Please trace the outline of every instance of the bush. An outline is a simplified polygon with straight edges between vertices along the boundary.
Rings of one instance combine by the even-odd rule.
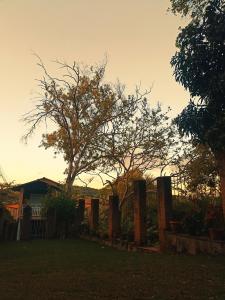
[[[46,196],[43,201],[43,214],[46,214],[48,209],[55,209],[58,223],[59,222],[66,222],[71,221],[74,219],[75,215],[75,211],[77,207],[77,202],[73,199],[69,198],[65,193],[61,193],[55,196],[51,195]]]
[[[200,199],[196,199],[193,201],[185,199],[181,200],[177,200],[173,201],[173,212],[172,219],[181,222],[182,232],[192,235],[208,235],[208,229],[216,226],[212,226],[212,222],[218,223],[221,219],[218,212],[222,211],[219,209],[221,200],[218,198],[213,199],[205,197]],[[217,211],[216,218],[214,215]],[[213,216],[215,218],[209,218]]]

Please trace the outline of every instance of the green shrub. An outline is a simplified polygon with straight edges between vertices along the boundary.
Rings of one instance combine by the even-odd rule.
[[[60,194],[53,196],[55,195],[49,195],[44,198],[43,203],[43,214],[46,214],[47,210],[50,209],[55,209],[57,218],[57,222],[68,222],[74,220],[76,208],[77,208],[77,202],[73,199],[69,198],[65,193],[60,193]]]
[[[200,199],[191,200],[185,199],[179,200],[174,198],[173,205],[173,210],[172,219],[181,222],[182,232],[192,235],[208,235],[208,229],[212,226],[211,222],[217,222],[217,224],[219,220],[218,215],[213,220],[209,218],[209,215],[216,211],[221,211],[219,208],[221,204],[221,198],[215,198],[203,197]]]

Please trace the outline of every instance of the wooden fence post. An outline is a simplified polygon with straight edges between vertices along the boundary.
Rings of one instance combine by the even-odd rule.
[[[46,238],[49,239],[54,238],[56,235],[56,212],[55,208],[48,208],[46,215]]]
[[[5,241],[9,241],[10,239],[10,222],[7,220],[5,220],[4,223],[4,239]]]
[[[90,230],[91,232],[96,233],[97,229],[98,229],[99,221],[99,199],[91,199],[91,205],[90,209],[89,222]]]
[[[19,241],[21,239],[21,235],[22,219],[23,204],[24,202],[24,188],[22,188],[20,189],[19,198],[19,202],[18,215],[17,232],[16,240]]]
[[[79,199],[78,202],[78,206],[75,211],[74,229],[73,235],[74,233],[75,237],[76,235],[82,233],[82,226],[81,226],[84,220],[85,210],[85,199]]]
[[[10,239],[14,241],[16,240],[17,228],[17,222],[13,222],[11,225],[12,229],[11,227],[12,232],[11,230],[11,235]]]
[[[134,240],[137,245],[145,245],[146,241],[146,181],[144,180],[135,180],[134,183]]]
[[[85,204],[85,200],[83,199],[79,199],[78,209],[78,213],[79,223],[78,222],[79,226],[84,220]]]
[[[109,239],[112,240],[118,237],[120,233],[120,220],[119,201],[119,197],[117,196],[109,196]]]
[[[23,216],[21,224],[21,240],[29,240],[31,237],[31,224],[32,212],[32,208],[28,205],[26,205],[23,209]]]
[[[17,223],[13,222],[10,222],[9,225],[9,227],[8,240],[13,241],[15,238],[15,224]]]
[[[4,218],[3,217],[4,211],[2,207],[0,207],[0,242],[3,238],[3,230]]]
[[[166,176],[162,177],[158,177],[157,180],[157,188],[158,208],[158,223],[159,235],[160,247],[161,251],[167,250],[166,249],[166,243],[165,232],[169,227],[169,221],[171,220],[172,208],[172,196],[171,177],[169,176]]]

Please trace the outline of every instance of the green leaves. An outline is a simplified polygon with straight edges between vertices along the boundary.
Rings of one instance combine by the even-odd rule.
[[[220,5],[224,5],[224,0],[177,0],[170,0],[171,4],[171,9],[170,9],[176,16],[176,14],[180,14],[183,17],[187,16],[191,16],[193,18],[200,18],[204,15],[206,7],[211,3],[213,2],[214,3],[219,7]]]
[[[62,222],[64,222],[73,221],[75,216],[76,202],[72,199],[71,199],[64,193],[60,193],[60,194],[53,196],[55,195],[47,195],[45,199],[43,201],[43,212],[46,213],[48,209],[55,209],[56,214],[57,218],[57,221]]]
[[[193,100],[189,104],[176,119],[176,122],[182,135],[191,135],[197,142],[208,144],[214,152],[220,150],[225,150],[225,140],[223,134],[225,127],[224,123],[225,115],[225,1],[210,0],[212,1],[204,1],[202,13],[197,17],[193,17],[192,21],[184,28],[181,31],[177,38],[176,44],[178,48],[170,63],[174,69],[175,79],[185,87],[190,93]],[[192,3],[196,1],[184,1],[184,5]]]

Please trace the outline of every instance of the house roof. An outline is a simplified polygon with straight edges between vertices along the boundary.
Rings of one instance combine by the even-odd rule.
[[[38,179],[22,184],[17,185],[12,188],[12,190],[17,191],[19,191],[23,188],[25,191],[30,192],[36,193],[37,192],[41,192],[45,193],[47,192],[49,187],[54,189],[57,190],[62,190],[62,186],[58,183],[54,181],[44,177],[39,179]]]
[[[59,184],[59,183],[45,177],[38,179],[25,183],[17,185],[12,188],[13,191],[21,191],[21,189],[25,189],[24,190],[25,195],[30,194],[46,194],[49,190],[50,189],[61,191],[63,190],[63,185]],[[76,196],[81,198],[86,197],[99,197],[99,190],[93,188],[87,187],[77,186],[73,186],[73,192]]]

